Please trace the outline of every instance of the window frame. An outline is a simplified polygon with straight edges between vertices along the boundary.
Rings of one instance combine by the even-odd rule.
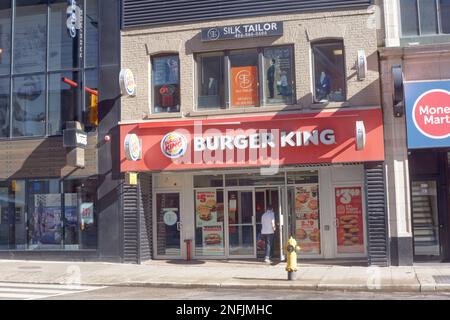
[[[449,36],[450,33],[444,33],[442,29],[441,4],[441,0],[428,0],[430,1],[434,1],[434,5],[436,10],[436,18],[435,16],[437,27],[437,33],[424,34],[421,27],[420,8],[420,0],[414,0],[416,4],[417,11],[414,13],[416,14],[415,18],[417,22],[418,30],[418,34],[412,35],[403,35],[403,20],[400,13],[399,15],[400,23],[399,25],[400,35],[401,38],[412,38],[423,37],[444,36]],[[402,8],[401,1],[398,1],[398,12],[401,12]]]
[[[151,99],[149,99],[150,103],[150,114],[158,115],[159,114],[181,114],[182,97],[181,92],[181,63],[180,56],[179,52],[171,51],[167,51],[150,56],[150,80],[151,78],[150,85],[150,93]],[[178,72],[179,102],[179,106],[178,111],[168,112],[170,111],[165,111],[155,112],[155,101],[154,86],[155,86],[154,82],[155,78],[154,73],[154,59],[157,58],[169,57],[170,56],[177,56],[178,60]]]
[[[80,76],[81,85],[74,89],[79,97],[77,103],[74,107],[75,111],[79,110],[83,118],[79,120],[85,125],[87,131],[96,131],[96,127],[93,127],[85,121],[85,114],[88,109],[88,105],[85,98],[84,87],[86,76],[86,72],[93,70],[99,70],[100,49],[100,45],[98,41],[96,45],[97,49],[96,56],[97,66],[91,66],[86,63],[87,59],[87,31],[86,24],[88,23],[87,14],[87,3],[92,0],[77,0],[82,6],[82,12],[83,26],[82,30],[83,46],[83,57],[78,67],[75,68],[49,69],[50,53],[50,42],[51,32],[50,27],[52,10],[51,5],[55,3],[51,0],[49,0],[40,5],[46,6],[45,10],[46,15],[45,19],[46,23],[45,64],[43,71],[35,72],[15,72],[15,61],[14,56],[15,52],[16,24],[16,0],[11,0],[11,17],[9,22],[11,27],[10,42],[10,57],[9,74],[2,74],[1,77],[9,78],[10,83],[9,88],[9,105],[8,109],[9,117],[9,135],[4,137],[0,136],[0,141],[19,140],[40,139],[55,136],[62,136],[62,133],[52,134],[49,129],[49,78],[52,74],[70,72],[78,72]],[[14,136],[13,117],[13,84],[15,78],[36,75],[44,74],[44,80],[43,85],[45,89],[44,93],[45,97],[45,112],[44,135],[19,136]],[[89,6],[96,7],[97,13],[97,21],[99,18],[99,4],[97,0],[94,5]],[[79,45],[79,38],[77,38],[77,48]],[[66,32],[65,29],[60,32]],[[99,35],[96,36],[99,41]],[[60,112],[63,113],[62,107]],[[60,2],[66,4],[68,2]],[[99,77],[97,76],[97,82]]]
[[[311,63],[312,93],[312,100],[313,104],[334,103],[342,103],[347,102],[348,87],[347,78],[346,52],[345,48],[344,39],[340,38],[327,38],[329,39],[324,39],[317,41],[312,42],[310,47],[311,57]],[[338,43],[342,45],[343,67],[343,88],[344,92],[342,101],[333,101],[331,100],[327,102],[321,102],[316,99],[316,68],[315,61],[314,46],[324,44],[332,45]]]
[[[229,50],[219,50],[203,52],[198,52],[194,53],[195,72],[194,83],[194,111],[199,112],[215,110],[262,110],[268,107],[277,107],[294,106],[297,104],[296,85],[297,82],[295,60],[295,46],[292,42],[287,44],[276,44],[268,46],[264,46]],[[272,48],[282,48],[284,47],[289,48],[291,57],[290,55],[292,80],[290,84],[292,88],[292,103],[267,103],[265,95],[267,91],[265,87],[265,83],[264,50]],[[231,73],[231,64],[230,57],[235,54],[242,54],[256,52],[257,65],[258,71],[258,106],[232,107],[232,89],[230,73]],[[200,86],[199,75],[201,71],[201,63],[199,58],[202,56],[208,56],[209,54],[214,55],[222,54],[223,60],[222,66],[223,80],[223,91],[222,106],[213,108],[199,108],[199,96]]]

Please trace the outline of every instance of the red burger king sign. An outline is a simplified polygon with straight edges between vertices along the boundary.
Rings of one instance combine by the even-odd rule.
[[[408,148],[424,148],[445,147],[450,146],[450,81],[441,81],[433,82],[415,82],[405,84],[406,107],[407,119],[408,143]]]

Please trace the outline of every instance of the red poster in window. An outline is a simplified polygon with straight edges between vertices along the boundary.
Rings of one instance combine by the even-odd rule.
[[[337,227],[337,253],[364,253],[364,237],[362,205],[362,187],[339,187],[335,189],[335,198]]]
[[[258,105],[258,81],[257,66],[245,66],[243,67],[233,67],[231,70],[232,94],[232,107],[249,107]]]

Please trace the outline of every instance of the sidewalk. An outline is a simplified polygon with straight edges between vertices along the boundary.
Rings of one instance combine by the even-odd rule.
[[[150,261],[141,265],[85,262],[63,262],[0,260],[0,282],[34,283],[45,284],[72,284],[111,286],[181,287],[188,288],[202,287],[288,289],[311,290],[383,291],[388,292],[450,292],[450,265],[446,264],[434,265],[421,265],[410,267],[395,267],[383,268],[353,267],[319,264],[299,264],[299,270],[297,274],[297,280],[288,281],[284,263],[268,265],[255,261]]]

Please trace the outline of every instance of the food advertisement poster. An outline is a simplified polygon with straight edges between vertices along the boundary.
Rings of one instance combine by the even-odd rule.
[[[201,227],[205,225],[217,224],[217,210],[216,191],[197,191],[196,194],[196,227]]]
[[[242,67],[234,67],[231,69],[232,83],[232,105],[235,107],[249,107],[258,105],[258,75],[256,66],[246,66]]]
[[[339,187],[335,189],[336,214],[337,222],[337,240],[338,244],[337,249],[338,253],[364,253],[364,240],[363,227],[362,204],[362,191],[361,187]]]
[[[301,248],[300,255],[312,255],[321,253],[320,238],[319,206],[318,191],[318,185],[304,185],[306,186],[296,187],[295,192],[296,231],[295,232],[296,240]]]
[[[209,225],[203,226],[202,230],[203,244],[203,248],[202,255],[223,255],[224,251],[224,242],[223,238],[224,236],[224,232],[223,223],[219,223],[215,225]]]

